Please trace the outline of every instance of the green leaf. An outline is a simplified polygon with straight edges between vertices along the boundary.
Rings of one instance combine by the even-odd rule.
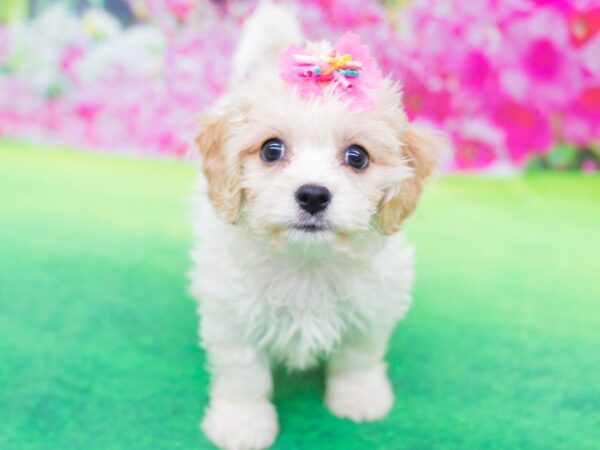
[[[557,145],[546,155],[546,159],[550,167],[554,169],[566,169],[573,168],[576,163],[577,154],[577,150],[570,146],[562,143]]]

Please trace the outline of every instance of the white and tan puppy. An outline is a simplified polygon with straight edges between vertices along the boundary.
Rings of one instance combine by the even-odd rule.
[[[390,410],[394,397],[386,373],[384,357],[390,333],[409,308],[413,268],[413,252],[398,232],[403,221],[415,208],[425,180],[434,170],[435,139],[410,125],[403,111],[399,89],[387,80],[369,94],[374,102],[370,108],[354,108],[336,93],[335,86],[323,86],[323,96],[307,99],[281,78],[272,58],[254,59],[252,55],[269,55],[268,47],[280,49],[299,37],[296,24],[282,7],[267,3],[261,6],[244,33],[234,69],[241,76],[205,123],[196,143],[201,156],[203,176],[194,219],[197,241],[193,250],[192,293],[199,303],[201,345],[206,351],[211,378],[210,399],[201,427],[209,439],[221,448],[232,450],[269,448],[278,433],[277,413],[269,399],[272,391],[271,366],[277,363],[291,369],[305,369],[323,362],[326,367],[325,403],[333,414],[359,422],[380,419]],[[288,32],[263,34],[274,23],[287,23]],[[313,47],[317,53],[328,46],[322,42]],[[276,34],[275,45],[268,34]]]

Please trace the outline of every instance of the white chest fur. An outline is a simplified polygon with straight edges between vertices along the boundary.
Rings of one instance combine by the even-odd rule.
[[[219,233],[215,234],[216,230],[199,230],[200,237],[192,253],[194,268],[191,273],[192,283],[191,293],[199,300],[199,310],[202,317],[202,338],[206,341],[243,340],[263,350],[274,359],[292,368],[303,368],[315,364],[321,356],[329,355],[350,333],[366,331],[382,315],[398,319],[404,315],[410,304],[410,290],[412,282],[412,248],[406,245],[402,236],[387,238],[352,256],[341,254],[319,254],[319,247],[310,250],[305,255],[271,252],[230,227],[220,228]],[[202,239],[203,231],[205,236],[220,236],[220,239]]]

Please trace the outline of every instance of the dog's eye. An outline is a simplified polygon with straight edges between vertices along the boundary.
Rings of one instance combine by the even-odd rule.
[[[260,152],[260,156],[262,160],[271,163],[276,161],[282,159],[285,153],[285,145],[283,141],[276,138],[272,138],[263,143]]]
[[[369,163],[369,156],[366,150],[362,147],[356,144],[352,144],[345,150],[344,155],[344,160],[347,164],[355,169],[360,170],[366,169]]]

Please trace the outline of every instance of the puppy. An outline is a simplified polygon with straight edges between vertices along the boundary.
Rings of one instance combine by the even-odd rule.
[[[384,361],[388,340],[397,321],[403,318],[410,305],[413,274],[413,252],[399,231],[404,220],[414,211],[425,181],[435,168],[436,139],[411,125],[403,112],[399,88],[385,78],[360,86],[360,77],[371,78],[366,70],[368,55],[361,60],[331,58],[344,55],[329,43],[314,44],[304,51],[292,46],[291,54],[298,65],[279,70],[267,55],[298,38],[296,23],[278,5],[261,5],[243,35],[233,72],[242,74],[215,110],[203,120],[203,128],[196,140],[203,170],[194,221],[197,240],[192,253],[191,290],[199,305],[201,344],[206,352],[211,379],[210,400],[200,427],[217,447],[234,450],[269,448],[278,433],[277,414],[270,400],[272,389],[271,367],[278,364],[297,371],[323,363],[326,368],[325,404],[334,415],[360,422],[382,419],[392,406],[393,396]],[[273,43],[264,29],[287,20],[289,24]],[[318,76],[307,72],[307,60],[321,64]],[[348,37],[357,46],[355,36]]]

